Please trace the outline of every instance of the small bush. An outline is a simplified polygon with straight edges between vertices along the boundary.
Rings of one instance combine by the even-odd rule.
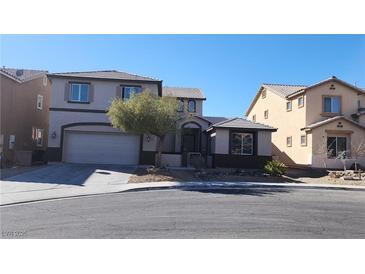
[[[281,161],[277,160],[274,160],[267,162],[264,167],[265,174],[266,173],[267,173],[272,176],[282,176],[285,172],[286,166]]]

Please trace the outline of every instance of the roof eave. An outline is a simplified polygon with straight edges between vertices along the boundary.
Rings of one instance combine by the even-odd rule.
[[[110,78],[83,76],[66,75],[50,74],[46,73],[47,77],[52,78],[56,78],[69,79],[67,78],[78,79],[96,80],[105,81],[123,81],[127,82],[152,83],[162,83],[162,80],[158,80],[150,79],[152,80],[144,79],[145,80],[139,79],[128,79],[114,78]]]

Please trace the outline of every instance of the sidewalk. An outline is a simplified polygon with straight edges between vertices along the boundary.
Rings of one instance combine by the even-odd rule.
[[[66,185],[50,186],[42,185],[42,187],[36,186],[28,186],[25,190],[18,189],[15,191],[8,188],[3,188],[3,183],[2,181],[1,190],[1,206],[35,201],[76,197],[103,194],[116,193],[130,191],[141,191],[165,189],[192,188],[221,188],[270,187],[280,187],[301,188],[314,189],[312,188],[329,189],[354,190],[360,190],[365,191],[365,186],[359,186],[337,185],[313,184],[287,183],[283,183],[233,182],[235,183],[227,182],[156,182],[128,184],[90,184],[86,186],[64,186]]]

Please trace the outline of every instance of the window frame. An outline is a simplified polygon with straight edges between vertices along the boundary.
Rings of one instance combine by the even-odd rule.
[[[37,147],[42,147],[44,142],[44,129],[35,128],[35,142]],[[40,136],[39,138],[39,134],[40,132]],[[40,139],[40,143],[39,141]],[[33,136],[33,133],[32,134]]]
[[[269,110],[267,109],[265,110],[264,111],[264,119],[268,119],[269,115]]]
[[[89,104],[90,102],[90,83],[80,82],[70,82],[70,87],[69,98],[68,102],[71,103],[85,104]],[[87,100],[85,101],[81,101],[81,87],[82,85],[86,85],[87,87]],[[73,96],[73,87],[74,85],[78,85],[79,87],[79,94],[78,99],[80,100],[74,100],[72,94]]]
[[[300,137],[300,145],[304,147],[307,146],[307,134],[301,134]],[[302,137],[304,137],[304,144],[302,141]]]
[[[288,112],[292,111],[292,101],[286,101],[286,111]],[[288,108],[288,103],[290,106],[290,108]]]
[[[349,151],[349,137],[347,136],[331,135],[327,135],[326,144],[327,154],[327,158],[330,159],[336,159],[338,156],[338,139],[340,138],[344,138],[346,142],[346,147],[345,151],[348,153]],[[335,138],[335,151],[334,155],[330,154],[329,150],[328,139],[331,138]],[[351,155],[347,154],[346,156],[348,157]]]
[[[229,134],[229,153],[230,155],[247,156],[253,156],[256,154],[255,145],[256,140],[255,142],[256,135],[254,132],[244,131],[230,131]],[[251,135],[251,141],[252,139],[251,146],[251,153],[242,153],[243,149],[243,140],[242,135]],[[233,153],[232,148],[233,150],[233,136],[234,134],[238,134],[241,135],[241,147],[240,151],[242,151],[238,154],[239,153]]]
[[[39,110],[43,110],[43,102],[44,98],[43,95],[39,94],[37,96],[36,108]],[[40,107],[39,105],[40,102]]]
[[[342,111],[342,96],[338,95],[322,95],[322,115],[325,116],[332,116],[341,115]],[[332,109],[332,99],[334,98],[338,98],[339,106],[339,111],[337,112],[333,112]],[[331,111],[329,112],[325,111],[325,100],[326,98],[330,98],[331,100]]]
[[[122,92],[121,96],[122,94],[122,98],[123,102],[125,100],[129,100],[130,98],[131,97],[126,98],[125,95],[125,90],[128,88],[139,88],[140,90],[141,91],[136,93],[138,94],[143,92],[143,89],[141,85],[121,85]]]
[[[195,113],[196,111],[196,100],[192,99],[189,99],[188,102],[188,112],[191,113]],[[190,108],[190,103],[194,103],[194,109],[192,112]]]
[[[297,99],[298,108],[300,108],[304,107],[304,103],[305,105],[304,100],[304,96],[302,95],[303,96],[299,96]],[[302,99],[302,104],[300,104],[300,99]]]
[[[288,147],[292,147],[292,136],[287,136],[286,139],[286,146]],[[288,140],[290,140],[290,143],[288,143]]]
[[[256,122],[256,115],[255,113],[252,117],[252,121],[255,122]]]

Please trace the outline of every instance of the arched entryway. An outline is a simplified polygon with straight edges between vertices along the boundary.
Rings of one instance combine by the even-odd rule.
[[[182,161],[182,165],[185,166],[187,165],[187,158],[190,152],[200,152],[201,150],[201,140],[202,130],[201,125],[200,125],[196,122],[192,121],[184,123],[181,127],[181,143]]]

